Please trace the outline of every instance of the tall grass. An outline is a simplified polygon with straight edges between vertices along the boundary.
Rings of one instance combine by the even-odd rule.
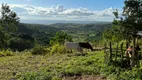
[[[76,76],[89,75],[93,75],[100,74],[100,71],[106,71],[102,69],[106,69],[105,65],[103,63],[103,56],[99,54],[95,53],[90,53],[92,54],[89,54],[85,56],[75,56],[77,55],[68,56],[69,54],[64,55],[60,56],[57,58],[54,57],[53,59],[54,63],[48,65],[47,67],[43,68],[39,71],[35,73],[36,72],[29,72],[22,74],[16,78],[23,78],[21,79],[26,78],[24,79],[28,80],[29,77],[32,79],[39,78],[37,79],[42,78],[44,80],[54,80],[52,79],[58,80],[64,78],[62,77],[71,76]],[[109,73],[113,72],[114,71],[113,68],[106,68],[110,70],[107,71],[111,71]],[[35,77],[35,74],[39,74],[37,75]],[[31,74],[29,76],[27,74]]]

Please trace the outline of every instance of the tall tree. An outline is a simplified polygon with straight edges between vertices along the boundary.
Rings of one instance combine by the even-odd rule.
[[[122,15],[121,14],[119,18],[118,13],[118,11],[114,12],[114,14],[116,17],[116,18],[113,23],[116,25],[120,25],[118,26],[121,27],[123,30],[122,29],[124,36],[127,38],[125,39],[130,38],[126,36],[131,36],[131,32],[133,36],[133,45],[135,46],[135,36],[134,36],[136,32],[142,30],[142,0],[125,0],[124,2],[125,4]],[[132,47],[134,48],[133,50],[132,57],[132,66],[133,66],[135,65],[134,60],[135,62],[134,58],[135,60],[135,50],[134,52],[135,48],[136,47]]]
[[[114,14],[116,18],[114,19],[113,24],[118,25],[119,25],[119,28],[120,26],[122,31],[122,28],[125,33],[125,35],[128,35],[128,32],[135,32],[141,30],[142,30],[142,0],[126,0],[124,1],[125,5],[123,11],[124,12],[120,15],[117,14],[119,14],[117,9],[114,13]]]
[[[19,22],[19,17],[17,17],[17,14],[11,10],[10,11],[10,7],[6,4],[2,4],[1,10],[0,25],[0,30],[3,34],[5,36],[1,37],[0,35],[1,39],[0,40],[2,41],[6,41],[4,42],[6,46],[7,46],[9,38],[11,34],[11,33],[15,32],[17,30],[17,26]]]
[[[123,12],[123,16],[125,16],[123,22],[126,28],[130,28],[134,30],[132,31],[135,31],[142,30],[142,0],[125,0],[124,4],[125,2],[125,4]]]

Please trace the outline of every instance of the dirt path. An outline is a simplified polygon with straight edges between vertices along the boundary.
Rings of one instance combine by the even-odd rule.
[[[107,80],[105,76],[93,75],[86,75],[82,76],[78,76],[68,77],[63,78],[63,80]]]

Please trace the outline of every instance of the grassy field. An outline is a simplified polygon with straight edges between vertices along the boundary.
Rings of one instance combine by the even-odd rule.
[[[73,53],[67,54],[57,54],[52,56],[50,55],[33,55],[27,52],[22,52],[24,53],[18,53],[13,56],[1,57],[0,60],[0,79],[5,80],[13,79],[30,80],[35,80],[35,79],[39,80],[39,79],[43,80],[56,79],[54,80],[62,79],[66,79],[79,78],[82,76],[84,78],[98,78],[101,76],[97,73],[99,73],[96,68],[95,65],[97,65],[96,63],[100,62],[102,63],[104,61],[98,59],[104,57],[99,54],[100,52],[95,52],[83,55]],[[98,54],[101,56],[97,56],[97,59],[96,56]],[[92,76],[87,76],[90,75]],[[77,77],[75,77],[76,75]],[[78,77],[79,75],[80,77]]]
[[[119,67],[120,66],[108,65],[104,64],[104,59],[103,52],[90,52],[82,55],[78,53],[59,54],[49,55],[50,54],[44,55],[33,55],[29,52],[24,52],[20,53],[17,53],[13,56],[1,57],[0,60],[0,80],[107,80],[105,79],[114,80],[127,80],[131,79],[136,80],[134,79],[141,80],[142,78],[142,68],[135,68],[131,70],[124,69]]]

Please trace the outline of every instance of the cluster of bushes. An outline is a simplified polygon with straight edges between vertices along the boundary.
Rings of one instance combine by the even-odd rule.
[[[48,47],[40,45],[36,45],[30,50],[28,50],[32,53],[30,54],[37,55],[41,55],[48,54],[48,53],[53,55],[54,54],[63,54],[67,52],[67,51],[64,45],[56,44],[55,44],[50,47]],[[3,50],[0,52],[0,56],[7,56],[14,55],[14,53],[12,48],[12,50],[10,49],[6,49],[8,50]],[[19,47],[20,51],[22,48],[21,47],[23,46]],[[26,50],[28,49],[24,49],[21,51]],[[17,49],[14,50],[15,51],[17,51]],[[27,43],[27,45],[28,45],[28,44]],[[19,51],[19,50],[18,49],[18,51]]]
[[[61,54],[66,53],[66,49],[64,45],[56,44],[54,45],[53,45],[50,47],[46,48],[45,46],[37,45],[33,48],[32,47],[31,53],[36,55],[37,54],[45,54],[49,53],[53,55],[54,54]]]
[[[13,56],[14,54],[15,53],[11,50],[9,49],[5,50],[1,50],[0,53],[0,57],[7,56]]]
[[[51,52],[50,50],[51,54],[57,53],[61,54],[66,53],[66,49],[64,45],[56,44],[54,44],[51,48]]]

